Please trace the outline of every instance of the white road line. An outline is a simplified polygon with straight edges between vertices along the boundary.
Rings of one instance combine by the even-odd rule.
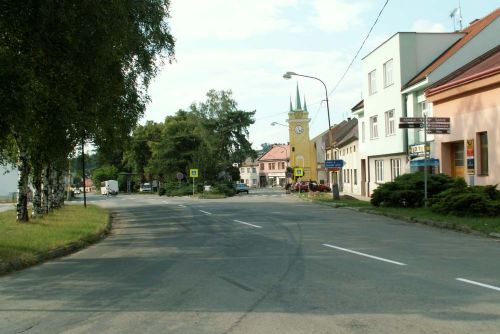
[[[359,255],[378,260],[394,264],[402,266],[405,266],[406,264],[400,262],[394,261],[379,257],[363,253],[343,248],[328,244],[323,244],[323,246],[324,246],[336,249],[355,254]]]
[[[260,226],[249,223],[238,220],[234,220],[235,222],[243,224],[257,228],[262,228],[262,226]]]
[[[180,204],[182,205],[177,205],[180,207],[185,207],[187,206]]]
[[[168,202],[167,201],[163,201],[163,203],[168,204]]]
[[[211,215],[211,213],[203,210],[199,210],[199,211],[208,215]]]
[[[493,290],[500,291],[500,287],[498,287],[482,283],[473,281],[471,280],[460,278],[456,278],[456,280],[471,284],[479,286],[486,288],[493,289]]]

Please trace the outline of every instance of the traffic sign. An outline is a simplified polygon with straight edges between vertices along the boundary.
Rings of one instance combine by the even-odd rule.
[[[344,161],[342,160],[325,160],[325,168],[342,168],[344,164]]]
[[[179,181],[183,179],[184,178],[184,174],[180,172],[179,171],[176,175],[176,177]]]
[[[428,123],[427,126],[427,128],[434,129],[450,129],[450,123]]]
[[[195,178],[199,177],[198,176],[198,169],[190,169],[190,177]]]
[[[450,134],[450,129],[428,129],[427,132],[427,134]]]
[[[424,118],[422,117],[401,117],[400,120],[401,123],[422,123],[424,122]]]
[[[428,123],[450,123],[450,117],[428,117],[427,120]]]
[[[294,176],[296,177],[300,177],[304,176],[304,169],[302,168],[294,168]]]
[[[416,128],[417,129],[424,128],[424,124],[422,123],[399,123],[399,128],[402,129],[412,129]]]

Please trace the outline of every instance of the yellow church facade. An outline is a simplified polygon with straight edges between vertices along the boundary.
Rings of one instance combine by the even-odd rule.
[[[299,167],[304,169],[304,176],[299,180],[304,181],[317,181],[317,172],[316,149],[314,146],[314,142],[310,140],[309,131],[309,124],[311,120],[308,113],[305,99],[304,97],[303,109],[302,106],[298,87],[297,85],[296,100],[296,105],[294,109],[290,100],[290,111],[288,115],[289,134],[290,150],[290,167],[294,168]]]

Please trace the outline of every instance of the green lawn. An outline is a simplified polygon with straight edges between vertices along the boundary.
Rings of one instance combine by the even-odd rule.
[[[108,222],[108,212],[105,210],[96,206],[89,205],[86,209],[82,206],[78,205],[66,205],[63,209],[56,210],[45,217],[40,219],[33,219],[28,223],[21,224],[15,221],[16,214],[14,210],[4,212],[0,212],[0,268],[5,267],[7,263],[14,261],[26,265],[32,264],[37,262],[37,257],[57,248],[76,242],[79,246],[83,246],[91,241],[105,230]]]
[[[353,207],[357,208],[361,211],[367,211],[387,215],[420,221],[425,221],[442,222],[443,227],[452,228],[466,231],[471,230],[479,231],[486,234],[493,233],[500,233],[500,217],[461,217],[450,215],[444,215],[432,212],[429,208],[403,208],[377,207],[373,206],[368,202],[355,199],[350,199],[332,200],[331,194],[318,194],[311,196],[306,193],[299,196],[306,198],[336,207]]]

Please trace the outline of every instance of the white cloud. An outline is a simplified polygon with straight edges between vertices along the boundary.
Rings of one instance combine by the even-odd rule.
[[[358,1],[354,2],[343,0],[313,0],[313,7],[315,11],[314,16],[310,18],[310,22],[314,25],[324,30],[340,32],[342,31],[346,31],[352,27],[360,24],[363,19],[362,14],[371,7],[371,3]]]
[[[298,0],[212,0],[208,1],[202,0],[178,0],[172,2],[171,18],[172,31],[178,40],[198,38],[240,39],[268,32],[286,29],[292,26],[293,22],[283,18],[281,14],[281,10],[287,7],[295,5]]]
[[[411,28],[411,31],[420,32],[445,32],[445,28],[443,24],[439,23],[434,23],[428,20],[424,19],[417,19],[413,24]]]

